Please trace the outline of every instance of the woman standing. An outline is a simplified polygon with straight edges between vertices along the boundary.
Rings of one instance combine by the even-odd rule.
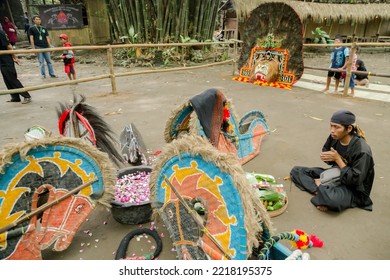
[[[4,17],[4,22],[2,22],[2,27],[8,37],[8,39],[13,48],[15,48],[15,45],[17,41],[17,29],[15,25],[10,21],[8,17]]]

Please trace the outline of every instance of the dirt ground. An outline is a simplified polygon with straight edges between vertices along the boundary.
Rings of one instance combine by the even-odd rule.
[[[58,136],[56,108],[59,102],[71,101],[73,93],[86,95],[88,103],[94,106],[118,135],[126,124],[133,123],[141,133],[147,147],[154,151],[164,148],[163,130],[170,112],[189,98],[209,88],[218,87],[233,102],[237,115],[242,116],[250,110],[260,110],[265,114],[272,133],[264,138],[260,155],[243,166],[244,171],[270,174],[283,184],[290,200],[286,213],[271,219],[277,232],[291,231],[299,228],[324,240],[324,248],[310,248],[306,250],[314,260],[390,260],[390,209],[388,205],[390,190],[388,181],[390,156],[388,142],[390,135],[390,104],[384,102],[322,94],[316,91],[295,87],[290,91],[232,81],[232,65],[226,65],[202,69],[117,78],[118,95],[110,94],[111,86],[109,79],[41,90],[32,92],[33,102],[27,105],[8,103],[9,95],[0,95],[0,146],[13,142],[23,141],[25,130],[38,123]],[[349,209],[341,213],[320,212],[310,202],[311,195],[300,190],[282,179],[287,176],[294,165],[323,166],[318,154],[329,132],[329,119],[332,113],[341,108],[348,108],[357,115],[357,121],[365,131],[374,155],[376,166],[376,177],[371,196],[374,203],[374,210],[370,212],[359,209]],[[49,250],[42,252],[44,259],[59,260],[113,260],[119,244],[124,236],[139,225],[123,225],[114,220],[109,209],[98,205],[87,221],[83,223],[68,249],[59,253]],[[61,63],[56,61],[55,69],[59,79],[40,80],[38,64],[35,60],[22,59],[22,65],[17,67],[19,78],[25,86],[30,86],[66,80]],[[367,54],[362,55],[370,71],[381,73],[390,73],[389,53]],[[147,227],[156,226],[163,240],[163,250],[159,259],[176,259],[167,230],[161,223],[153,224],[148,223],[140,226]],[[107,67],[77,63],[76,68],[79,79],[107,73]],[[328,65],[328,54],[305,56],[305,65],[324,67]],[[150,243],[145,240],[136,240],[129,245],[139,254],[152,250]],[[374,81],[390,85],[390,80],[377,77]],[[0,83],[0,89],[5,89],[4,83]],[[290,243],[282,243],[289,248]]]

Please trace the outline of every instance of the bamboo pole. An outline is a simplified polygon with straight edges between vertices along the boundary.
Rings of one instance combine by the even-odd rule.
[[[27,91],[31,91],[49,88],[60,86],[62,86],[76,84],[84,82],[88,82],[98,80],[109,78],[110,78],[110,74],[104,74],[106,75],[101,75],[93,77],[85,78],[79,78],[76,80],[70,80],[68,81],[51,83],[42,85],[27,87],[17,89],[7,90],[0,90],[0,95],[2,95],[14,93],[18,93]]]
[[[131,19],[131,18],[128,12],[127,5],[123,5],[122,8],[123,12],[123,16],[125,32],[123,35],[125,35],[130,36],[129,31],[131,24],[132,26]]]
[[[200,11],[199,13],[200,17],[198,23],[197,30],[199,34],[201,34],[203,29],[203,25],[205,13],[204,8],[205,4],[203,2],[200,6]]]
[[[213,35],[216,28],[216,25],[217,23],[215,19],[213,22],[212,20],[212,24],[211,27],[209,31],[209,35],[208,38],[213,38]],[[213,18],[217,18],[218,16],[218,11],[219,3],[218,1],[214,1],[213,12]],[[236,39],[235,36],[234,39]]]
[[[121,5],[119,4],[118,4],[116,0],[110,0],[108,6],[110,10],[110,17],[112,28],[114,32],[115,39],[117,40],[121,39],[119,38],[125,34],[123,34],[123,30],[122,28],[123,24],[117,22],[119,21],[123,18],[122,17],[120,13],[120,9]],[[112,17],[111,18],[111,13],[114,16]]]
[[[142,6],[142,8],[141,8],[143,12],[142,14],[144,30],[144,37],[143,37],[145,42],[149,42],[149,33],[148,21],[150,24],[151,19],[148,20],[148,14],[150,15],[150,11],[149,14],[148,11],[146,7],[145,0],[141,0]],[[150,7],[149,8],[150,10]]]
[[[201,31],[201,35],[203,39],[206,34],[207,34],[209,29],[211,18],[211,6],[210,6],[212,2],[210,1],[209,0],[205,6],[205,12],[203,18],[202,16],[203,22],[202,28]]]
[[[0,229],[0,234],[9,230],[15,227],[19,224],[30,219],[32,217],[36,215],[41,213],[47,209],[67,198],[72,195],[78,192],[97,181],[99,179],[96,177],[92,178],[92,179],[77,187],[60,197],[48,203],[44,204],[35,210],[25,215],[19,219],[1,228]]]
[[[356,46],[369,47],[390,47],[390,43],[368,42],[360,42],[356,44]],[[303,44],[303,47],[314,47],[323,48],[332,47],[336,46],[336,45],[333,44],[316,44],[313,43],[309,44]],[[351,47],[352,45],[352,43],[340,43],[342,44],[337,44],[337,45],[338,46],[342,46]]]
[[[237,63],[238,45],[238,41],[236,40],[234,40],[234,53],[233,64],[233,68],[232,75],[236,75],[235,74]]]
[[[189,2],[188,0],[184,0],[183,5],[183,19],[182,23],[181,23],[183,27],[183,31],[182,32],[184,37],[188,37],[189,35],[188,29],[189,15],[189,11],[190,7],[189,6]]]
[[[156,22],[156,36],[155,41],[158,42],[163,38],[163,13],[162,0],[156,0],[156,11],[157,15]]]
[[[177,41],[180,37],[180,20],[182,11],[183,10],[177,7],[180,7],[180,2],[178,6],[177,3],[177,1],[173,1],[174,5],[173,4],[174,10],[173,8],[174,16],[173,14],[174,22],[175,24],[173,30],[172,28],[172,32],[174,29],[175,41]]]
[[[233,39],[228,41],[218,42],[205,42],[183,43],[159,43],[127,44],[105,45],[82,46],[62,47],[56,47],[48,49],[40,49],[18,50],[1,50],[0,55],[7,54],[17,54],[30,53],[49,52],[47,51],[53,52],[67,50],[104,50],[110,48],[114,49],[121,48],[154,48],[165,47],[188,46],[201,46],[221,44],[234,44]],[[373,46],[382,47],[390,47],[390,42],[372,42],[360,43],[356,43],[356,46],[369,47]],[[332,44],[303,44],[303,47],[311,47],[326,48],[337,46]],[[352,46],[352,43],[342,43],[336,45],[339,46],[345,46],[349,47]],[[237,41],[241,43],[243,41],[239,40]]]
[[[201,0],[197,0],[195,6],[194,12],[193,27],[193,33],[196,34],[198,33],[198,27],[197,29],[199,19],[200,17],[199,13],[200,9],[200,4]]]
[[[352,45],[349,58],[347,64],[345,81],[344,84],[343,95],[346,96],[348,95],[348,89],[350,84],[350,80],[352,73],[351,74],[353,63],[353,59],[356,53],[356,49],[357,49],[355,41],[354,43],[353,41]]]
[[[117,94],[116,81],[115,77],[115,73],[114,69],[113,62],[112,48],[108,48],[107,51],[107,55],[109,68],[111,83],[112,88],[112,92],[113,94]]]
[[[83,46],[61,47],[56,47],[48,49],[40,49],[18,50],[1,50],[0,55],[7,54],[19,54],[28,53],[51,52],[67,50],[104,50],[110,48],[114,49],[121,48],[154,48],[165,47],[188,46],[201,46],[221,44],[231,44],[234,42],[231,40],[227,41],[219,42],[207,42],[185,43],[158,43],[136,44],[126,44],[108,45],[96,46],[98,45],[90,46]],[[356,43],[356,46],[367,47],[375,46],[380,47],[390,47],[390,42],[370,42],[362,43],[358,42],[360,43]],[[303,44],[303,47],[309,47],[328,48],[336,46],[333,44]],[[344,46],[351,47],[353,43],[341,43],[336,45],[338,46]],[[240,43],[243,42],[239,40]]]
[[[80,78],[76,80],[65,81],[46,84],[9,90],[0,90],[0,95],[4,95],[14,93],[18,93],[26,91],[31,91],[55,87],[75,84],[110,78],[115,80],[115,76],[121,76],[132,75],[129,73],[127,74],[115,75],[113,64],[111,62],[110,70],[110,74],[102,75],[86,78]],[[87,50],[94,50],[107,49],[107,53],[108,49],[132,47],[166,47],[177,46],[200,45],[200,46],[222,44],[229,44],[233,42],[225,41],[227,42],[215,42],[193,43],[175,43],[153,44],[124,44],[116,45],[96,46],[92,46],[62,47],[52,48],[49,50],[56,51],[60,51],[69,49],[74,50],[78,49]],[[44,49],[32,49],[30,50],[8,50],[0,51],[0,55],[5,54],[12,54],[33,53],[44,52]],[[176,70],[174,67],[172,71],[188,70],[191,69],[207,67],[222,64],[220,63],[216,63],[214,64],[210,64],[192,67],[177,68]],[[112,86],[112,93],[117,92],[116,87],[116,81]],[[164,70],[160,70],[158,71],[150,71],[150,73],[164,72]],[[108,60],[111,57],[112,62],[112,51],[111,49],[111,56],[108,54]],[[231,60],[223,62],[224,63],[232,62]],[[149,72],[145,71],[141,73]]]
[[[138,23],[136,19],[137,19],[136,9],[135,8],[135,4],[133,0],[130,0],[129,3],[130,3],[130,7],[129,8],[131,12],[131,23],[129,23],[133,26],[135,31],[139,30]],[[130,28],[130,26],[127,27]],[[137,1],[139,0],[135,0]]]
[[[172,19],[170,16],[170,10],[172,3],[169,1],[167,6],[166,7],[164,16],[164,20],[162,22],[162,29],[160,37],[161,42],[165,42],[166,38],[166,37],[169,33],[171,29],[170,28],[172,24]]]
[[[171,183],[167,177],[168,176],[164,175],[164,180],[177,197],[187,211],[190,216],[192,216],[195,222],[206,236],[212,241],[223,254],[227,259],[231,260],[232,257],[226,251],[218,241],[212,234],[210,234],[206,227],[203,224],[203,220],[196,211],[189,206],[188,204],[178,191]]]
[[[382,17],[380,17],[380,20],[376,35],[376,39],[378,39],[375,41],[378,41],[381,27],[382,23]]]
[[[143,71],[129,72],[119,73],[114,76],[118,77],[129,76],[145,74],[159,73],[163,73],[181,71],[197,69],[226,64],[231,62],[234,60],[225,60],[227,61],[218,62],[202,65],[183,67],[178,67],[167,69],[160,69]]]
[[[366,74],[369,76],[385,77],[390,78],[390,74],[373,73],[368,71],[360,71],[354,70],[356,71],[351,71],[351,73],[358,74]],[[333,68],[314,67],[312,67],[314,66],[305,66],[305,69],[322,70],[326,71],[339,72],[345,72],[345,70],[341,70]]]
[[[9,240],[20,236],[25,234],[27,232],[28,228],[28,226],[24,226],[26,227],[21,227],[11,230],[7,231],[7,234],[5,235],[0,234],[0,243],[6,241],[4,240]]]
[[[356,20],[355,25],[352,38],[351,41],[351,43],[355,41],[357,30],[357,28],[359,24]],[[366,24],[365,27],[366,29]]]
[[[142,5],[139,2],[139,0],[135,0],[136,19],[137,24],[138,28],[139,29],[134,29],[137,31],[134,33],[139,33],[143,39],[144,37],[145,39],[144,34],[144,29],[142,27],[142,19],[141,21],[142,8],[140,6]]]

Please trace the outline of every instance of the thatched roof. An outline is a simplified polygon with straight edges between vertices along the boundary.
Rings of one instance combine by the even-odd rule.
[[[261,4],[267,2],[282,2],[291,6],[303,20],[310,18],[315,21],[320,21],[324,18],[337,20],[341,19],[348,20],[352,20],[363,23],[367,20],[372,20],[379,17],[380,19],[390,20],[390,4],[380,3],[351,4],[335,3],[324,3],[308,2],[289,0],[282,1],[272,0],[232,0],[235,9],[237,13],[238,17],[246,16],[250,14],[250,12]]]

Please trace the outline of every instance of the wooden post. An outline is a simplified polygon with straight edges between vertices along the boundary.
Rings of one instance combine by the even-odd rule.
[[[356,53],[356,48],[357,50],[356,43],[357,42],[353,42],[352,45],[346,70],[346,75],[344,85],[343,95],[346,96],[347,96],[350,83],[351,74],[352,75],[353,75],[351,71],[352,71],[352,64],[353,58]]]
[[[232,74],[234,77],[235,73],[235,72],[237,64],[237,55],[238,45],[237,47],[238,43],[238,40],[234,40],[234,52],[233,65]]]
[[[112,48],[110,45],[107,50],[108,63],[109,67],[111,83],[112,88],[112,92],[113,94],[117,94],[116,82],[114,69],[113,62]]]
[[[232,74],[234,77],[237,64],[237,58],[238,46],[238,42],[239,24],[239,18],[237,15],[236,20],[236,24],[234,34],[234,41],[235,39],[234,46],[234,51],[233,68],[233,72]]]
[[[329,19],[331,22],[328,34],[330,37],[331,35],[332,30],[333,26],[333,20],[331,19]],[[330,38],[328,39],[332,38],[331,36]]]
[[[381,16],[380,20],[376,35],[376,42],[380,41],[379,40],[380,31],[382,23],[382,18]]]
[[[355,28],[354,26],[353,36],[351,42],[351,43],[355,41],[354,39],[356,35],[357,31],[357,28],[359,24],[358,22],[355,22]]]

